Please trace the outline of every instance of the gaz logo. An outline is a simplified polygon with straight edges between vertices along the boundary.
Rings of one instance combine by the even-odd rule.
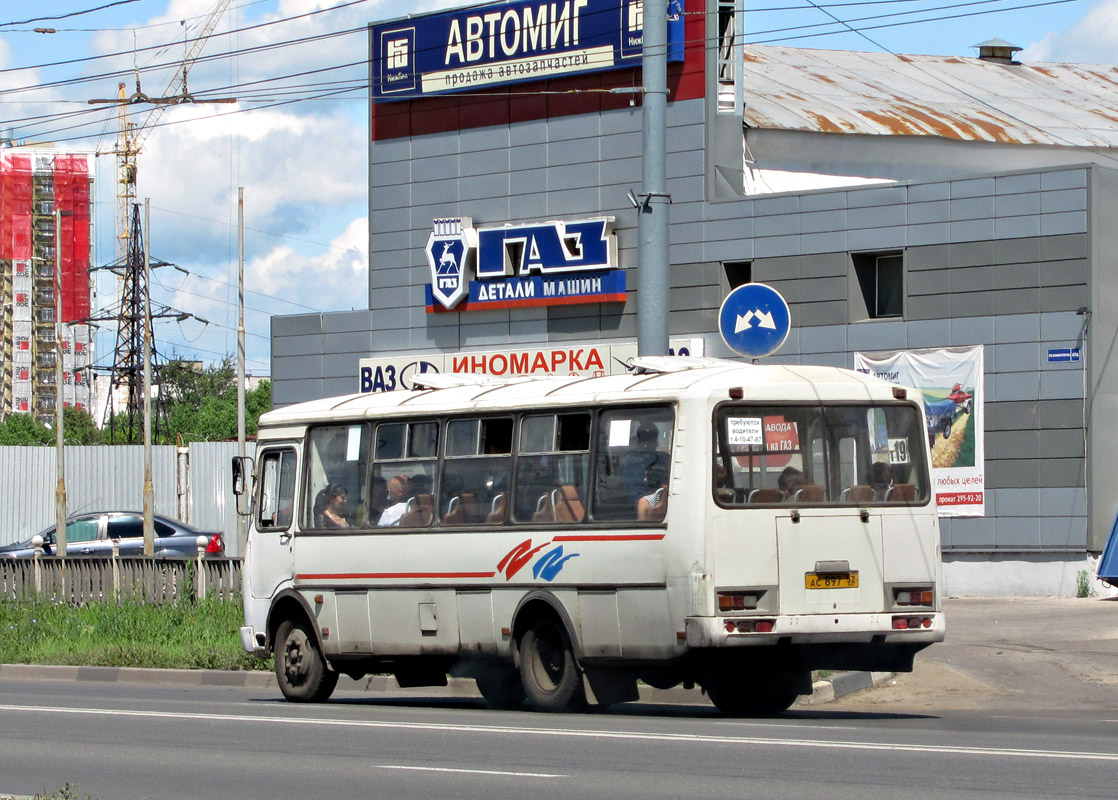
[[[434,219],[433,229],[425,250],[431,272],[431,288],[433,297],[446,309],[454,308],[468,293],[467,263],[475,246],[476,233],[472,227],[472,218]]]

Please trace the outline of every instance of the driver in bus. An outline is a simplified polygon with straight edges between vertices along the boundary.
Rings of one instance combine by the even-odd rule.
[[[872,463],[870,473],[870,484],[872,488],[874,500],[879,501],[883,501],[887,498],[889,491],[893,484],[890,468],[887,463],[881,461]]]
[[[781,473],[778,478],[778,487],[784,495],[786,500],[790,500],[794,498],[797,492],[804,486],[805,480],[802,471],[792,466],[787,466]]]

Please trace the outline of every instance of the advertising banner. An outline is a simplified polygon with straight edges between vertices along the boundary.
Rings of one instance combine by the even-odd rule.
[[[590,377],[624,373],[628,371],[628,361],[637,355],[637,345],[633,343],[619,344],[575,345],[451,353],[406,354],[397,357],[369,358],[359,360],[359,392],[364,393],[412,389],[415,376],[430,372],[469,373],[497,376],[553,375]],[[674,339],[669,342],[671,354],[702,356],[704,343],[702,339]]]
[[[516,0],[416,16],[370,26],[371,94],[374,102],[408,99],[530,81],[641,66],[643,48],[643,0]],[[668,2],[668,61],[683,60],[683,0]]]
[[[858,371],[915,388],[921,392],[927,423],[933,470],[932,479],[940,516],[985,516],[984,489],[983,346],[903,351],[892,353],[855,354],[855,367]]]

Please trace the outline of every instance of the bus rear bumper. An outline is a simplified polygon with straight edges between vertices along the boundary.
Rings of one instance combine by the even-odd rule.
[[[754,617],[735,615],[712,617],[687,617],[686,622],[686,639],[688,647],[703,648],[830,644],[899,645],[918,645],[922,647],[945,638],[945,618],[943,612],[921,611],[906,611],[867,614],[797,615],[781,615]]]

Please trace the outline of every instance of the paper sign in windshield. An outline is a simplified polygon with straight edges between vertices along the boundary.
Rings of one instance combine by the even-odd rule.
[[[763,446],[763,433],[762,418],[758,417],[739,418],[730,416],[727,420],[727,441],[732,446]]]

